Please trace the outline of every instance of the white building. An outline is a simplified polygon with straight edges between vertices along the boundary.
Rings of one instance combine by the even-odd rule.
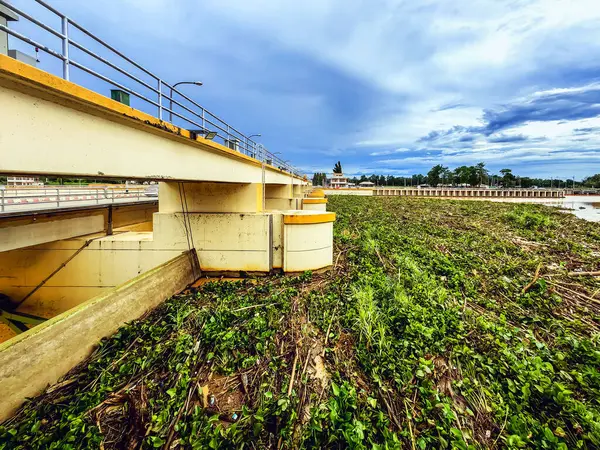
[[[7,186],[40,186],[44,184],[40,181],[38,177],[28,177],[21,176],[17,177],[7,177]]]
[[[343,175],[343,173],[333,173],[329,180],[329,185],[330,187],[335,189],[342,188],[347,188],[348,186],[348,178]]]

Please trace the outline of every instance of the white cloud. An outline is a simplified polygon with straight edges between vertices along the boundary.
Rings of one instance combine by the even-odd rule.
[[[586,135],[586,141],[574,141],[573,129],[600,126],[597,118],[567,122],[531,122],[501,131],[505,134],[547,139],[542,143],[529,140],[524,150],[511,143],[491,143],[479,136],[467,144],[457,136],[449,136],[437,143],[448,146],[437,153],[431,146],[420,146],[439,155],[407,155],[418,139],[434,130],[480,126],[483,111],[522,98],[531,98],[578,89],[590,80],[577,80],[576,71],[591,68],[600,57],[600,3],[596,0],[515,0],[508,2],[493,0],[418,0],[304,0],[296,3],[273,0],[181,0],[175,3],[165,0],[105,0],[101,3],[63,0],[55,5],[78,20],[80,15],[98,20],[92,30],[110,42],[120,39],[172,77],[198,77],[208,81],[199,95],[214,102],[218,113],[225,101],[230,108],[238,108],[240,120],[252,123],[258,115],[264,136],[285,130],[277,144],[283,149],[292,144],[306,160],[323,156],[353,155],[345,150],[352,146],[363,160],[352,167],[357,173],[376,157],[407,154],[405,158],[390,158],[378,162],[392,170],[396,164],[425,165],[440,159],[447,164],[472,163],[474,158],[518,163],[564,158],[597,161],[594,149],[600,147],[597,137]],[[274,52],[314,62],[356,82],[357,89],[366,89],[373,98],[366,107],[354,108],[351,94],[338,117],[331,112],[329,87],[316,92],[310,72],[299,81],[283,71],[274,75],[266,60]],[[302,140],[321,140],[321,150],[303,151]],[[153,54],[178,54],[166,63],[153,61]],[[257,82],[272,79],[279,90]],[[14,0],[19,7],[28,3],[24,0]]]

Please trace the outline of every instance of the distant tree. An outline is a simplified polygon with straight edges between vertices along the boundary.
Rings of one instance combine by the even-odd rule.
[[[504,187],[508,187],[512,184],[516,177],[512,174],[512,170],[510,169],[503,169],[499,171],[502,175],[503,185]]]
[[[475,172],[477,180],[477,185],[480,186],[488,179],[489,179],[489,173],[487,169],[485,169],[485,163],[481,162],[475,166]]]
[[[528,177],[521,177],[520,182],[522,188],[530,188],[534,186],[535,184],[534,180]]]
[[[324,184],[326,180],[326,175],[327,174],[318,172],[313,174],[313,177],[312,182],[313,186],[324,186]]]
[[[333,173],[338,174],[339,174],[343,173],[342,168],[341,162],[339,161],[334,165],[333,172]]]
[[[443,175],[445,174],[448,168],[440,164],[433,166],[430,170],[427,175],[428,184],[432,186],[437,186],[442,180]]]
[[[454,171],[454,180],[456,184],[462,185],[469,184],[473,177],[473,166],[467,166],[463,165],[458,167]]]
[[[582,184],[587,187],[600,187],[600,174],[595,174],[595,175],[588,177],[587,177],[582,180]]]

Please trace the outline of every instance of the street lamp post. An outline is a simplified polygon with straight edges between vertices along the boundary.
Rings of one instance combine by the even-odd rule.
[[[246,149],[248,152],[249,148],[249,140],[254,137],[262,137],[262,134],[252,134],[246,138]],[[255,157],[255,145],[253,145],[251,155],[253,157]]]
[[[174,84],[170,89],[170,98],[169,96],[170,102],[169,110],[170,116],[170,120],[169,120],[172,124],[173,112],[172,113],[173,106],[173,90],[179,85],[185,84],[189,84],[198,86],[202,86],[203,84],[202,82],[196,81],[182,81]],[[202,125],[204,126],[204,122]]]

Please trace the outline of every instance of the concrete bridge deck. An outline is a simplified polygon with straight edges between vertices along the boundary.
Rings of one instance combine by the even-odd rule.
[[[0,124],[0,173],[28,175],[148,180],[160,182],[158,204],[142,211],[144,229],[121,229],[118,233],[110,234],[109,209],[57,211],[21,216],[11,216],[0,220],[0,292],[14,302],[27,297],[28,305],[44,307],[60,312],[121,284],[193,249],[199,265],[194,273],[226,273],[316,270],[332,264],[332,239],[334,214],[326,212],[326,199],[320,198],[304,199],[309,184],[306,178],[251,157],[64,80],[0,54],[0,104],[11,113]]]

